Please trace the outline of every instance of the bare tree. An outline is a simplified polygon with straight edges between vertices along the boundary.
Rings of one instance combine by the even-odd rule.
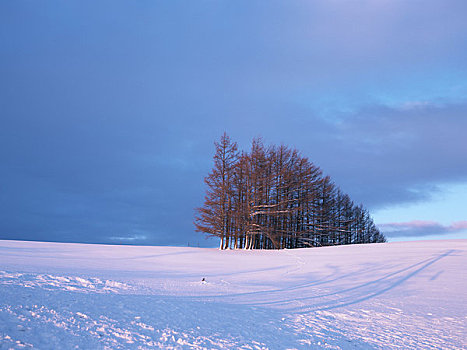
[[[238,157],[237,144],[232,142],[225,132],[219,142],[215,142],[216,151],[214,158],[214,167],[211,173],[205,178],[205,182],[208,188],[206,193],[204,206],[200,208],[196,209],[197,215],[195,218],[195,225],[197,231],[220,237],[220,249],[224,249],[228,248],[232,229],[231,225],[232,215],[232,200],[233,190],[232,186],[233,174]]]
[[[378,230],[367,210],[360,205],[356,206],[332,181],[329,176],[323,176],[322,171],[297,151],[282,145],[278,147],[273,146],[266,148],[259,138],[253,140],[250,153],[239,153],[236,144],[224,133],[219,142],[215,142],[214,169],[205,179],[207,190],[204,206],[196,210],[195,224],[197,231],[218,237],[220,241],[220,249],[276,249],[359,243],[371,243],[384,242],[385,238]]]

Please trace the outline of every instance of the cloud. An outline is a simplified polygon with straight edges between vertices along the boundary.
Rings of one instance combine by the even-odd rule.
[[[464,134],[467,129],[467,103],[436,104],[431,103],[416,104],[391,107],[383,105],[372,105],[327,121],[328,125],[327,129],[312,129],[313,122],[308,122],[311,130],[315,130],[309,139],[301,141],[303,149],[319,149],[312,158],[346,191],[354,198],[373,208],[380,208],[397,204],[426,200],[439,190],[438,185],[448,183],[467,182],[467,139]],[[321,132],[326,131],[326,138],[321,134],[315,139],[313,134]]]
[[[175,2],[142,4],[130,7],[118,2],[111,6],[85,1],[77,7],[68,4],[59,9],[37,5],[37,10],[22,11],[12,2],[0,3],[6,15],[0,23],[4,35],[0,54],[2,126],[0,133],[0,236],[5,238],[95,242],[138,242],[133,234],[145,233],[145,244],[211,244],[193,229],[193,209],[203,204],[203,178],[210,170],[214,142],[225,129],[245,149],[254,136],[261,135],[267,143],[293,145],[320,167],[356,201],[371,209],[428,199],[440,183],[467,181],[467,161],[466,156],[467,104],[455,100],[467,94],[467,32],[466,1],[428,2],[421,8],[418,3],[403,1],[361,1],[360,5],[329,0],[294,3],[284,7],[282,2],[210,2],[179,5]]]
[[[147,236],[145,235],[131,235],[129,236],[117,236],[109,237],[110,240],[115,241],[126,242],[131,243],[135,243],[135,241],[145,241],[147,240]]]
[[[414,221],[397,223],[388,223],[377,225],[387,237],[414,237],[436,235],[445,235],[455,233],[467,232],[467,221],[461,221],[455,222],[450,225],[443,225],[434,221],[422,221],[416,220]]]

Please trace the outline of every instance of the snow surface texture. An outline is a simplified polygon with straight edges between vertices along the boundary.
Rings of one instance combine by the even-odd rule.
[[[117,246],[6,241],[0,241],[0,349],[20,348],[59,349],[142,349],[153,348],[176,349],[321,349],[465,349],[467,342],[467,240],[452,240],[345,246],[277,251],[224,251],[196,248]]]

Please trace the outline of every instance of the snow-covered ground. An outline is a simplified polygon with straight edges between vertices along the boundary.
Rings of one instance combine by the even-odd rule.
[[[102,349],[191,348],[292,349],[328,348],[333,349],[461,349],[467,347],[467,239],[346,246],[276,251],[220,251],[213,249],[165,247],[115,246],[10,241],[0,241],[0,349],[19,348],[60,349]]]

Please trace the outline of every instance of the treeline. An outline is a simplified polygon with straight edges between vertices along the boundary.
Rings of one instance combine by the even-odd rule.
[[[357,205],[332,182],[329,176],[324,176],[321,170],[297,151],[284,146],[273,146],[265,147],[260,139],[254,139],[250,153],[239,152],[237,145],[224,133],[219,142],[215,142],[214,169],[205,179],[207,190],[203,207],[196,209],[195,225],[197,231],[220,238],[220,249],[270,249],[293,248],[347,244],[385,242],[385,238],[378,230],[368,212],[361,205]]]

